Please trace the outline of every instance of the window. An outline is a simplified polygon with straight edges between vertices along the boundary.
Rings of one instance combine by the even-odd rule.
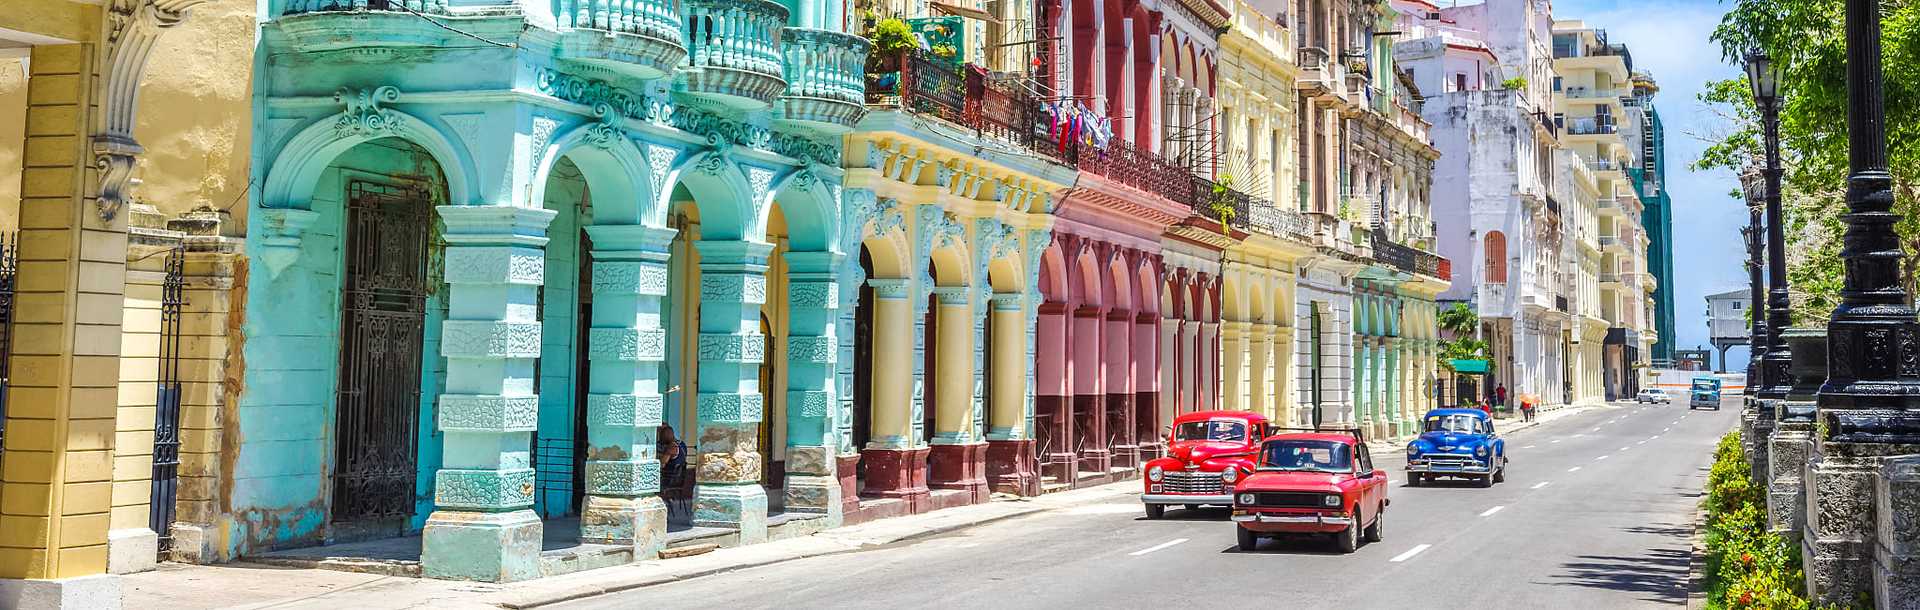
[[[1492,231],[1485,237],[1486,281],[1490,283],[1504,284],[1507,280],[1506,244],[1503,233],[1497,231]]]
[[[1489,432],[1489,427],[1484,424],[1482,418],[1467,414],[1453,414],[1451,415],[1439,415],[1427,417],[1422,431],[1429,432],[1440,432],[1460,434],[1480,434]]]
[[[1744,304],[1740,302],[1736,301],[1732,303],[1733,310],[1738,311],[1742,310]]]
[[[1455,73],[1455,91],[1464,91],[1468,90],[1467,83],[1467,75],[1463,73]]]
[[[1239,420],[1216,419],[1207,421],[1196,421],[1183,423],[1175,430],[1174,437],[1175,441],[1202,440],[1232,442],[1243,442],[1247,439],[1245,424]]]
[[[1353,468],[1353,448],[1345,443],[1317,440],[1275,440],[1264,443],[1260,468],[1264,470],[1304,470],[1330,472],[1348,472]]]

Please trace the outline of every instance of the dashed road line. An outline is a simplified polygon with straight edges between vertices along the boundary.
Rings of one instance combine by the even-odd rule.
[[[1561,439],[1554,439],[1550,440],[1550,443],[1557,443],[1561,442]]]
[[[1582,469],[1583,468],[1579,466],[1575,466],[1570,468],[1569,468],[1567,472],[1571,473],[1572,472],[1576,472]]]
[[[1522,449],[1531,449],[1536,447],[1536,445],[1527,445],[1522,447]]]
[[[1550,481],[1542,481],[1532,486],[1530,489],[1539,489],[1544,487],[1550,484]]]
[[[1608,455],[1602,455],[1595,458],[1595,461],[1599,461],[1604,460],[1611,456]]]
[[[1623,446],[1617,451],[1626,451],[1630,449],[1631,448],[1627,446]]]
[[[1130,553],[1129,556],[1139,556],[1174,546],[1189,541],[1189,538],[1178,538],[1167,542]]]
[[[1424,551],[1432,547],[1430,544],[1420,544],[1405,552],[1390,559],[1389,562],[1403,562]]]
[[[1493,507],[1485,511],[1478,516],[1483,517],[1487,517],[1492,515],[1498,512],[1505,507],[1502,505]]]

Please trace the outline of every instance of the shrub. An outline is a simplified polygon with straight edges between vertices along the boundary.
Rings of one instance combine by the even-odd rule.
[[[1812,606],[1806,595],[1799,552],[1781,536],[1769,530],[1766,518],[1764,485],[1753,479],[1737,431],[1724,436],[1716,447],[1706,489],[1706,519],[1704,537],[1706,550],[1707,604],[1709,608],[1776,610],[1809,610]]]

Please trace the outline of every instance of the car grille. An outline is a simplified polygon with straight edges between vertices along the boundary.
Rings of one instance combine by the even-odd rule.
[[[1467,455],[1429,454],[1419,458],[1430,465],[1458,465],[1462,466],[1479,464],[1479,460]]]
[[[1165,472],[1163,482],[1165,493],[1191,495],[1219,495],[1227,493],[1220,473],[1192,472]]]
[[[1254,506],[1267,507],[1296,507],[1303,508],[1324,506],[1323,501],[1327,494],[1303,492],[1263,492],[1255,494],[1255,501]]]

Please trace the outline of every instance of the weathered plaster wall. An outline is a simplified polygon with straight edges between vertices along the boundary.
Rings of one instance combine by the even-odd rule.
[[[10,231],[17,227],[22,161],[21,155],[24,147],[26,96],[25,66],[20,58],[0,58],[0,230]]]
[[[256,0],[212,0],[193,9],[189,19],[160,38],[152,53],[142,84],[134,136],[145,149],[134,175],[142,181],[134,196],[157,207],[168,218],[202,205],[231,211],[235,229],[244,227],[252,124],[252,72],[256,35]]]

